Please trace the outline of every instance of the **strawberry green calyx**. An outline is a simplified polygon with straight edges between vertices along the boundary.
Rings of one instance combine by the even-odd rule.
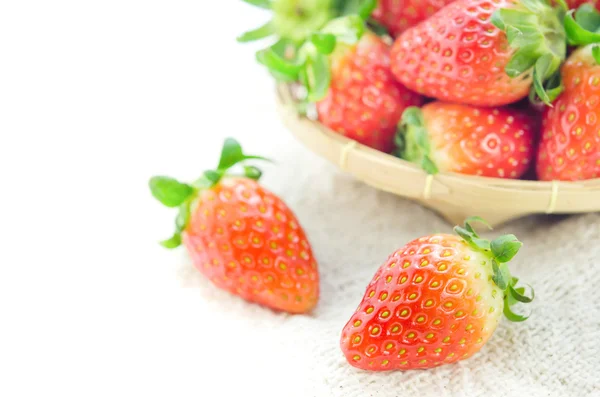
[[[421,166],[427,173],[434,175],[440,171],[437,166],[430,156],[430,144],[428,134],[422,111],[419,107],[409,107],[404,112],[395,138],[395,142],[397,149],[394,154],[398,157]]]
[[[248,160],[258,160],[271,161],[263,157],[244,154],[240,144],[234,138],[227,138],[224,143],[217,169],[205,171],[201,177],[193,183],[188,184],[166,176],[155,176],[150,179],[149,184],[152,195],[165,206],[171,208],[178,208],[178,213],[175,222],[175,232],[172,237],[160,243],[165,247],[171,249],[179,247],[182,241],[181,234],[187,227],[195,200],[203,190],[209,189],[216,185],[226,176],[236,176],[259,180],[262,175],[261,171],[255,166],[243,164]],[[242,173],[230,173],[231,168],[240,164]]]
[[[592,50],[592,54],[597,63],[600,64],[600,46],[596,44],[600,43],[600,12],[591,4],[584,4],[579,9],[570,11],[565,17],[564,24],[569,44],[574,46],[593,45]]]
[[[332,0],[243,0],[248,4],[272,11],[273,15],[272,19],[262,26],[256,29],[245,33],[238,37],[238,42],[246,42],[258,40],[274,35],[281,39],[285,39],[300,43],[304,41],[312,32],[317,31],[335,16]]]
[[[533,301],[534,297],[534,290],[529,286],[530,296],[526,295],[526,287],[516,287],[519,279],[511,275],[508,264],[517,254],[523,244],[514,235],[510,234],[501,236],[491,241],[481,238],[472,226],[472,223],[477,222],[484,224],[491,230],[491,228],[486,221],[479,217],[471,217],[464,221],[464,226],[455,226],[454,231],[473,249],[483,253],[491,259],[493,273],[492,280],[500,289],[504,291],[504,314],[511,322],[521,322],[527,320],[528,316],[521,315],[514,312],[512,308],[517,302],[524,303],[529,303]]]
[[[364,20],[358,14],[333,19],[321,30],[310,35],[306,41],[293,57],[285,57],[285,49],[280,44],[260,52],[257,57],[258,61],[266,66],[269,70],[279,81],[292,82],[299,81],[307,90],[307,102],[317,102],[326,96],[331,82],[330,57],[339,45],[355,45],[362,36],[366,29]]]
[[[540,100],[548,105],[562,92],[562,85],[554,83],[551,87],[546,86],[547,81],[555,77],[567,55],[566,34],[563,21],[566,10],[563,5],[553,7],[543,0],[521,0],[511,8],[498,9],[492,16],[492,21],[495,26],[506,33],[509,45],[516,51],[506,67],[506,73],[512,78],[516,78],[530,72],[533,72],[533,90]]]

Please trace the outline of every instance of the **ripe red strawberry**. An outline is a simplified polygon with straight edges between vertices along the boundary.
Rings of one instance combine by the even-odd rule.
[[[530,302],[534,299],[524,296],[525,288],[514,288],[518,280],[510,275],[507,264],[517,253],[522,244],[512,235],[503,236],[491,242],[479,238],[467,220],[465,228],[454,228],[460,236],[441,234],[423,237],[411,242],[391,255],[376,273],[356,311],[343,329],[341,340],[341,348],[350,364],[361,369],[374,371],[424,369],[452,363],[470,357],[482,348],[494,332],[504,312],[510,321],[522,321],[527,318],[512,313],[511,306],[515,301]]]
[[[571,55],[562,68],[562,75],[565,92],[554,102],[554,106],[546,108],[543,118],[542,139],[539,149],[537,165],[538,178],[545,181],[558,180],[568,181],[585,180],[600,177],[600,67],[595,60],[592,51],[592,46],[587,46],[579,49]]]
[[[442,8],[456,0],[379,0],[377,7],[372,15],[373,19],[383,25],[394,38],[405,30],[425,20]]]
[[[395,131],[403,112],[408,106],[418,106],[423,99],[396,82],[390,70],[389,47],[381,38],[369,31],[354,45],[339,44],[330,58],[331,72],[331,83],[326,97],[317,102],[318,117],[322,124],[341,134],[368,146],[388,153],[392,151]]]
[[[560,9],[552,9],[544,0],[457,0],[442,9],[424,22],[406,31],[398,37],[392,49],[392,70],[397,79],[407,87],[423,95],[447,101],[473,105],[494,107],[515,102],[527,96],[533,83],[537,93],[547,104],[553,99],[544,91],[544,82],[553,76],[566,56],[566,42]]]
[[[283,201],[257,183],[260,173],[255,167],[244,167],[245,176],[229,176],[228,170],[239,163],[260,157],[244,155],[240,146],[234,139],[227,139],[218,169],[214,171],[207,171],[201,179],[192,185],[184,184],[168,177],[155,177],[149,182],[152,192],[156,198],[168,207],[179,207],[180,212],[177,218],[175,236],[162,243],[168,248],[175,248],[184,242],[196,268],[217,286],[251,301],[279,310],[295,313],[308,312],[316,305],[319,293],[318,288],[319,277],[316,262],[306,236],[296,217]]]
[[[571,9],[576,9],[580,7],[581,5],[586,4],[591,4],[595,7],[599,9],[600,9],[600,1],[598,0],[566,0],[566,3],[570,10]]]
[[[534,139],[537,122],[535,118],[520,110],[509,108],[490,109],[440,102],[432,102],[420,108],[409,108],[404,112],[397,139],[399,157],[423,166],[430,174],[442,171],[501,178],[519,178],[528,170],[534,153]]]

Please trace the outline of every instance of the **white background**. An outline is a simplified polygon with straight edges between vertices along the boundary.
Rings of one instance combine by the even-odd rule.
[[[337,345],[340,330],[360,299],[362,290],[386,255],[410,239],[432,231],[450,230],[439,218],[415,204],[372,190],[342,175],[295,143],[276,116],[272,80],[254,61],[254,48],[236,44],[236,35],[263,22],[263,13],[234,0],[153,1],[119,0],[89,1],[3,0],[0,9],[0,396],[219,396],[240,395],[259,396],[482,395],[484,390],[529,390],[530,396],[567,395],[570,390],[590,391],[594,384],[591,368],[598,368],[598,310],[582,309],[582,302],[598,302],[598,288],[591,286],[590,295],[562,293],[560,300],[542,299],[537,323],[512,328],[504,324],[485,352],[474,359],[438,371],[375,375],[356,372],[346,364]],[[192,268],[182,251],[164,251],[156,242],[171,234],[174,214],[151,199],[146,184],[150,175],[165,174],[191,180],[216,163],[220,145],[225,136],[236,136],[249,152],[272,156],[279,165],[267,167],[264,183],[290,203],[306,227],[320,261],[323,276],[321,305],[312,316],[288,316],[251,305],[215,289]],[[533,218],[518,224],[532,246],[522,254],[530,266],[518,269],[527,277],[538,271],[553,288],[551,274],[557,269],[573,269],[566,277],[592,278],[587,244],[571,237],[586,233],[586,241],[598,241],[598,216],[551,220]],[[561,346],[565,336],[559,331],[541,336],[537,332],[572,314],[580,315],[592,330],[582,334],[570,326],[583,351],[565,346],[562,353],[539,355],[540,346]],[[581,268],[560,261],[552,248],[568,245],[574,250],[568,254]],[[533,364],[518,359],[513,362],[498,360],[500,353],[541,359]],[[562,239],[547,236],[553,230],[567,233]],[[544,271],[554,262],[556,269]]]

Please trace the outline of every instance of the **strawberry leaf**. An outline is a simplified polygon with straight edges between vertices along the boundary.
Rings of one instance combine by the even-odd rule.
[[[334,50],[336,45],[336,38],[334,34],[328,33],[315,33],[309,38],[313,44],[321,54],[327,55],[331,54]]]
[[[506,263],[501,263],[499,264],[496,260],[492,260],[492,266],[493,272],[492,279],[497,286],[502,290],[506,290],[509,285],[509,282],[511,278],[510,273],[508,267]]]
[[[465,228],[477,236],[477,234],[471,225],[472,223],[477,222],[482,224],[488,228],[489,230],[493,230],[492,226],[484,219],[481,217],[477,216],[473,216],[468,218],[464,221],[465,227]]]
[[[525,295],[525,289],[524,287],[516,288],[515,290],[514,286],[510,285],[509,286],[509,292],[512,298],[516,301],[523,303],[530,303],[534,300],[535,296],[534,290],[530,285],[529,288],[531,292],[531,296],[529,296]]]
[[[506,263],[512,260],[521,248],[523,243],[519,241],[515,235],[511,234],[499,237],[491,242],[490,248],[495,257],[498,262],[502,263]]]
[[[304,72],[301,76],[301,79],[307,89],[309,102],[317,102],[323,99],[327,94],[331,80],[331,75],[328,58],[319,52],[309,55]]]
[[[512,310],[511,305],[510,305],[508,300],[508,296],[506,296],[504,302],[504,314],[509,321],[514,322],[522,322],[527,320],[530,316],[528,314],[527,316],[518,314],[513,311]]]
[[[245,160],[254,159],[269,161],[271,160],[258,156],[250,156],[243,153],[241,146],[238,141],[232,138],[227,138],[224,143],[218,167],[219,172],[211,171],[207,171],[210,175],[205,174],[209,180],[213,181],[216,174],[220,174],[219,179],[223,176],[222,172]]]
[[[269,22],[264,25],[256,29],[246,32],[241,35],[237,37],[237,41],[241,43],[256,41],[270,36],[274,34],[274,28],[273,23]]]
[[[346,17],[337,18],[328,23],[322,30],[323,33],[328,33],[332,34],[336,37],[337,41],[352,45],[353,44],[357,43],[364,33],[366,29],[364,20],[357,15],[344,16]]]
[[[600,26],[600,14],[590,4],[589,7],[582,6],[577,12],[571,11],[565,16],[564,23],[566,33],[569,44],[578,46],[596,43],[600,42],[600,34],[596,32]]]
[[[377,0],[348,0],[344,2],[342,15],[356,15],[360,16],[363,20],[367,20],[371,15],[377,6]]]
[[[260,179],[262,175],[262,171],[256,167],[254,166],[245,166],[244,169],[244,175],[248,178],[255,180],[259,180]]]
[[[272,7],[272,1],[270,0],[241,0],[248,4],[261,8],[266,9],[271,9]]]
[[[164,247],[168,249],[174,249],[178,247],[182,244],[181,235],[180,233],[175,233],[172,237],[166,240],[160,242],[160,244]]]
[[[160,202],[164,205],[171,208],[178,207],[188,199],[194,192],[194,188],[191,186],[180,182],[172,178],[161,176],[151,178],[149,185],[152,195]]]
[[[598,46],[593,46],[592,50],[592,54],[597,64],[600,64],[600,47]]]
[[[287,40],[280,40],[279,42],[264,50],[257,52],[256,56],[259,63],[263,64],[278,81],[291,82],[297,81],[299,77],[299,74],[303,66],[301,61],[295,60],[288,60],[284,58],[286,50],[295,51],[294,47],[287,42]]]

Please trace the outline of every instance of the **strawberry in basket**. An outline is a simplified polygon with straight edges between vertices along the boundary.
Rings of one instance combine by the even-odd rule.
[[[553,8],[543,0],[458,0],[443,8],[424,22],[407,30],[398,37],[392,48],[392,70],[397,79],[407,87],[423,95],[446,101],[472,105],[493,107],[516,102],[528,95],[532,86],[542,101],[549,104],[561,91],[553,83],[553,79],[566,55],[566,42],[562,19],[565,10],[558,6]]]
[[[442,8],[456,0],[379,0],[377,7],[373,13],[372,18],[384,26],[393,37],[397,36],[405,30],[425,20]]]
[[[586,180],[600,177],[600,47],[588,43],[600,42],[600,34],[586,30],[600,31],[600,13],[594,9],[592,5],[585,5],[576,14],[569,16],[565,22],[571,45],[586,45],[576,50],[568,59],[562,68],[562,78],[565,89],[552,106],[546,108],[543,116],[542,139],[540,144],[537,165],[538,178],[545,181],[558,180],[569,181]],[[595,21],[597,26],[586,24],[585,28],[577,22]]]
[[[306,102],[315,103],[319,121],[340,134],[383,152],[392,152],[394,145],[394,136],[397,124],[404,110],[410,106],[417,106],[422,102],[422,98],[395,81],[390,68],[389,47],[384,40],[366,29],[364,20],[358,16],[348,16],[333,20],[306,42],[292,61],[286,59],[274,49],[268,49],[260,54],[259,61],[268,67],[274,75],[280,76],[280,80],[300,81],[307,91]]]
[[[534,152],[534,138],[537,131],[537,120],[524,111],[511,108],[479,108],[466,105],[452,104],[441,102],[432,102],[420,108],[410,108],[405,111],[399,129],[396,142],[398,146],[396,153],[399,157],[422,166],[430,175],[440,171],[501,178],[519,178],[529,169]]]
[[[175,248],[184,243],[196,268],[217,286],[250,301],[291,313],[304,313],[310,311],[317,303],[319,292],[319,277],[316,262],[306,235],[295,216],[282,200],[257,183],[262,173],[254,166],[244,166],[242,174],[235,174],[230,169],[248,160],[262,158],[244,154],[239,144],[234,139],[226,139],[218,169],[205,172],[199,180],[192,184],[182,183],[167,177],[153,177],[149,184],[154,197],[167,207],[179,209],[174,236],[162,243],[166,248]]]
[[[513,235],[505,235],[491,241],[480,238],[472,227],[470,222],[481,219],[473,218],[466,221],[465,226],[455,228],[457,235],[437,234],[423,237],[411,242],[391,255],[379,269],[368,286],[362,301],[343,330],[341,341],[341,348],[350,364],[361,369],[375,371],[425,369],[451,363],[469,358],[483,347],[495,331],[503,314],[511,321],[524,321],[527,317],[514,313],[512,306],[517,302],[531,303],[533,296],[526,296],[524,287],[516,287],[518,279],[511,276],[508,265],[523,244]]]

